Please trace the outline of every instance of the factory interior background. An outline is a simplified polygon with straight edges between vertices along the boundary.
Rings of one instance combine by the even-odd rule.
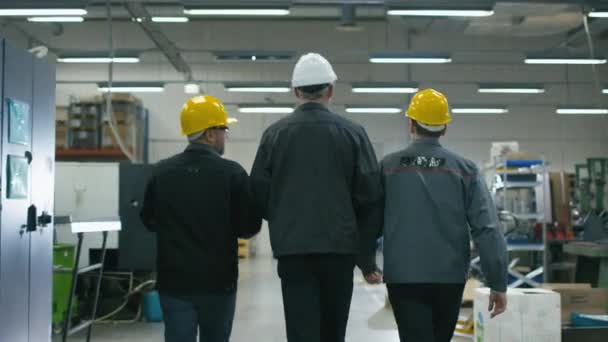
[[[317,51],[329,60],[338,76],[331,110],[365,127],[378,159],[405,148],[411,139],[405,111],[414,92],[431,87],[447,95],[453,119],[441,144],[472,161],[481,169],[500,209],[514,213],[502,223],[515,235],[504,238],[542,247],[509,251],[515,288],[544,287],[561,295],[560,321],[530,319],[565,341],[608,341],[606,321],[593,320],[595,327],[575,327],[570,313],[608,315],[608,222],[604,187],[608,176],[608,2],[578,0],[532,1],[444,1],[186,0],[81,1],[4,0],[0,2],[0,27],[3,128],[22,105],[32,109],[31,150],[15,146],[6,127],[2,130],[2,223],[0,227],[0,342],[61,341],[67,319],[71,328],[83,324],[67,341],[85,341],[93,303],[98,302],[92,341],[163,341],[163,325],[153,313],[154,301],[146,295],[153,291],[154,236],[144,230],[136,214],[150,165],[185,150],[188,142],[180,133],[179,114],[188,97],[209,93],[223,101],[230,116],[239,120],[230,130],[225,155],[250,171],[264,130],[291,112],[297,103],[290,85],[292,70],[300,55]],[[266,222],[259,235],[240,244],[240,281],[232,341],[286,341],[280,286]],[[367,285],[357,270],[347,341],[400,341],[384,286]],[[469,341],[480,332],[474,316],[475,288],[482,284],[470,281],[454,341]],[[29,167],[9,156],[33,154],[32,173],[21,194],[32,201],[16,205],[11,196],[19,196],[20,187],[4,186],[13,168]],[[98,269],[83,270],[67,317],[73,270],[100,263],[102,241],[107,233],[106,253],[99,299],[94,300]],[[78,236],[71,227],[83,222],[122,226],[121,231],[83,233],[82,254],[76,259]],[[503,191],[509,174],[533,175],[522,185]],[[37,206],[40,226],[29,229],[28,206]],[[507,169],[509,159],[536,161],[519,169]],[[579,243],[594,250],[592,255],[567,245]],[[110,82],[113,116],[106,112]],[[445,15],[441,10],[474,12],[461,15]],[[586,302],[578,305],[567,301],[577,295]],[[542,341],[525,338],[521,335],[505,341]],[[546,307],[541,299],[532,299],[539,309]],[[53,217],[52,223],[43,224],[45,213]],[[436,11],[422,16],[416,10]],[[539,314],[527,307],[525,315]],[[61,15],[62,8],[76,11]]]

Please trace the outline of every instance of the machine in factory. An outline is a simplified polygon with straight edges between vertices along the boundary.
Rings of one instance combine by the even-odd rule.
[[[2,123],[0,131],[1,158],[0,163],[1,198],[0,235],[0,341],[21,342],[39,342],[50,341],[51,336],[53,227],[51,214],[54,200],[55,144],[54,122],[55,108],[55,69],[47,60],[36,57],[29,52],[12,46],[0,37],[0,110]]]
[[[586,164],[580,164],[576,165],[576,201],[574,206],[573,215],[574,226],[579,228],[583,235],[583,239],[587,241],[608,241],[608,214],[606,200],[606,184],[608,180],[608,158],[589,158]]]

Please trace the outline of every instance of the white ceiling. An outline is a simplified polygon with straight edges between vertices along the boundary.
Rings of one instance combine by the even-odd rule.
[[[289,80],[293,63],[217,62],[214,57],[214,51],[290,51],[297,55],[310,51],[317,51],[327,56],[334,65],[340,79],[337,103],[356,104],[392,105],[403,102],[403,95],[353,95],[349,90],[351,82],[412,82],[449,91],[453,102],[474,105],[501,104],[509,106],[532,105],[548,106],[593,104],[602,105],[606,102],[594,86],[594,74],[590,66],[561,66],[525,65],[522,58],[530,52],[565,51],[589,54],[585,35],[580,35],[583,19],[580,1],[553,1],[552,5],[529,1],[499,2],[494,6],[495,15],[487,18],[472,19],[386,17],[385,10],[388,5],[425,3],[434,6],[453,4],[453,1],[367,1],[375,6],[359,6],[356,21],[359,31],[347,32],[339,30],[341,8],[338,1],[242,1],[222,0],[217,4],[292,4],[292,16],[281,18],[214,19],[194,18],[188,24],[160,24],[156,26],[177,49],[192,72],[193,79],[201,84],[206,91],[215,93],[231,102],[267,102],[282,103],[292,101],[289,94],[237,94],[224,92],[222,83],[244,81],[284,82]],[[103,5],[88,2],[89,15],[83,24],[53,24],[27,23],[23,19],[9,18],[0,22],[0,34],[19,44],[30,46],[44,44],[57,53],[92,51],[107,53],[109,44],[108,28]],[[137,23],[130,20],[128,11],[117,5],[113,7],[113,45],[115,49],[138,52],[143,60],[138,65],[115,66],[115,80],[140,81],[184,82],[186,76],[176,71],[164,54]],[[441,52],[451,54],[454,62],[446,65],[373,65],[368,62],[368,55],[378,52]],[[477,82],[543,83],[547,89],[546,94],[521,96],[488,95],[476,94]],[[59,83],[92,83],[107,80],[107,65],[74,65],[58,64]],[[146,8],[151,15],[180,15],[184,6],[195,1],[146,1]],[[605,39],[608,19],[591,21],[591,31],[597,54],[604,56],[608,51]],[[606,66],[599,66],[595,73],[602,84],[606,79]],[[24,5],[35,5],[35,1],[15,2]],[[84,1],[61,1],[73,5]],[[495,3],[481,0],[468,3]]]

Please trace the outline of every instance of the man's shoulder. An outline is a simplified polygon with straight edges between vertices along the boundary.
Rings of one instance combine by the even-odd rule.
[[[334,125],[353,134],[360,135],[365,135],[365,129],[359,124],[349,119],[335,113],[327,109],[316,111],[319,119],[318,123],[321,125],[325,124]],[[300,115],[297,111],[280,119],[269,126],[264,133],[266,135],[272,135],[289,126],[301,124],[309,124],[312,122]]]

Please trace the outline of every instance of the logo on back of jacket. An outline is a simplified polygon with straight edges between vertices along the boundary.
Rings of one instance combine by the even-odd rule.
[[[407,156],[401,158],[400,163],[402,167],[410,168],[414,167],[417,168],[421,168],[434,169],[442,167],[445,163],[445,159],[441,158],[422,156]]]

